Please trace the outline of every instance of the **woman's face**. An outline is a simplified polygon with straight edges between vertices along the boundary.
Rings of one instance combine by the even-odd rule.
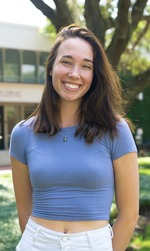
[[[83,96],[89,89],[91,85],[93,77],[93,49],[91,45],[86,41],[80,38],[69,38],[62,42],[59,48],[54,64],[50,73],[52,77],[52,83],[55,90],[60,97],[61,102],[66,101],[70,102],[73,101],[78,103],[79,105]]]

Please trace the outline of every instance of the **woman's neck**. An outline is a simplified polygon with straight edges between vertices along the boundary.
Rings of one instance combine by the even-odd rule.
[[[60,116],[60,126],[63,127],[67,127],[77,125],[77,118],[78,110],[79,106],[73,104],[72,105],[70,101],[69,104],[63,104],[61,105]]]

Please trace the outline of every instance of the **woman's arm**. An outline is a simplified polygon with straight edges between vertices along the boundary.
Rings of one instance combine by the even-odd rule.
[[[113,240],[113,250],[116,251],[125,251],[125,250],[128,245],[134,231],[136,223],[137,223],[139,210],[139,180],[138,169],[137,154],[135,153],[129,153],[113,161],[115,178],[115,185],[116,203],[118,212],[118,216],[113,226],[114,237]]]
[[[24,231],[26,223],[27,223],[28,219],[31,214],[32,208],[32,190],[30,181],[28,168],[27,165],[24,164],[16,159],[12,157],[11,158],[12,172],[13,182],[16,200],[17,207],[19,219],[20,227],[22,232]]]

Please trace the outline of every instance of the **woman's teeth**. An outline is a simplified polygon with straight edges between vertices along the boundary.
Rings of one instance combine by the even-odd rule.
[[[65,86],[70,88],[71,89],[78,89],[79,87],[79,85],[66,83]]]

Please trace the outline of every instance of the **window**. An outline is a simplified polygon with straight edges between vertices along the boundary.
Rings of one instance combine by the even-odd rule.
[[[34,52],[30,51],[23,51],[23,60],[21,68],[22,76],[22,82],[30,82],[28,83],[36,82],[36,56]]]
[[[7,82],[28,83],[36,83],[44,84],[45,82],[45,78],[46,74],[45,69],[45,62],[48,55],[48,52],[41,52],[22,50],[0,48],[0,81],[3,82]]]
[[[45,64],[44,66],[47,56],[49,55],[47,54],[49,53],[41,52],[39,56],[39,60],[38,73],[38,82],[41,83],[45,83]]]
[[[7,49],[5,54],[5,58],[4,73],[4,81],[17,82],[19,81],[19,54],[17,50],[9,49]]]
[[[6,105],[8,106],[5,106],[6,120],[6,130],[5,134],[6,132],[5,138],[6,136],[5,141],[5,148],[9,149],[8,148],[10,143],[10,135],[13,128],[16,124],[17,123],[21,120],[21,106],[17,105],[16,106],[10,105]]]

